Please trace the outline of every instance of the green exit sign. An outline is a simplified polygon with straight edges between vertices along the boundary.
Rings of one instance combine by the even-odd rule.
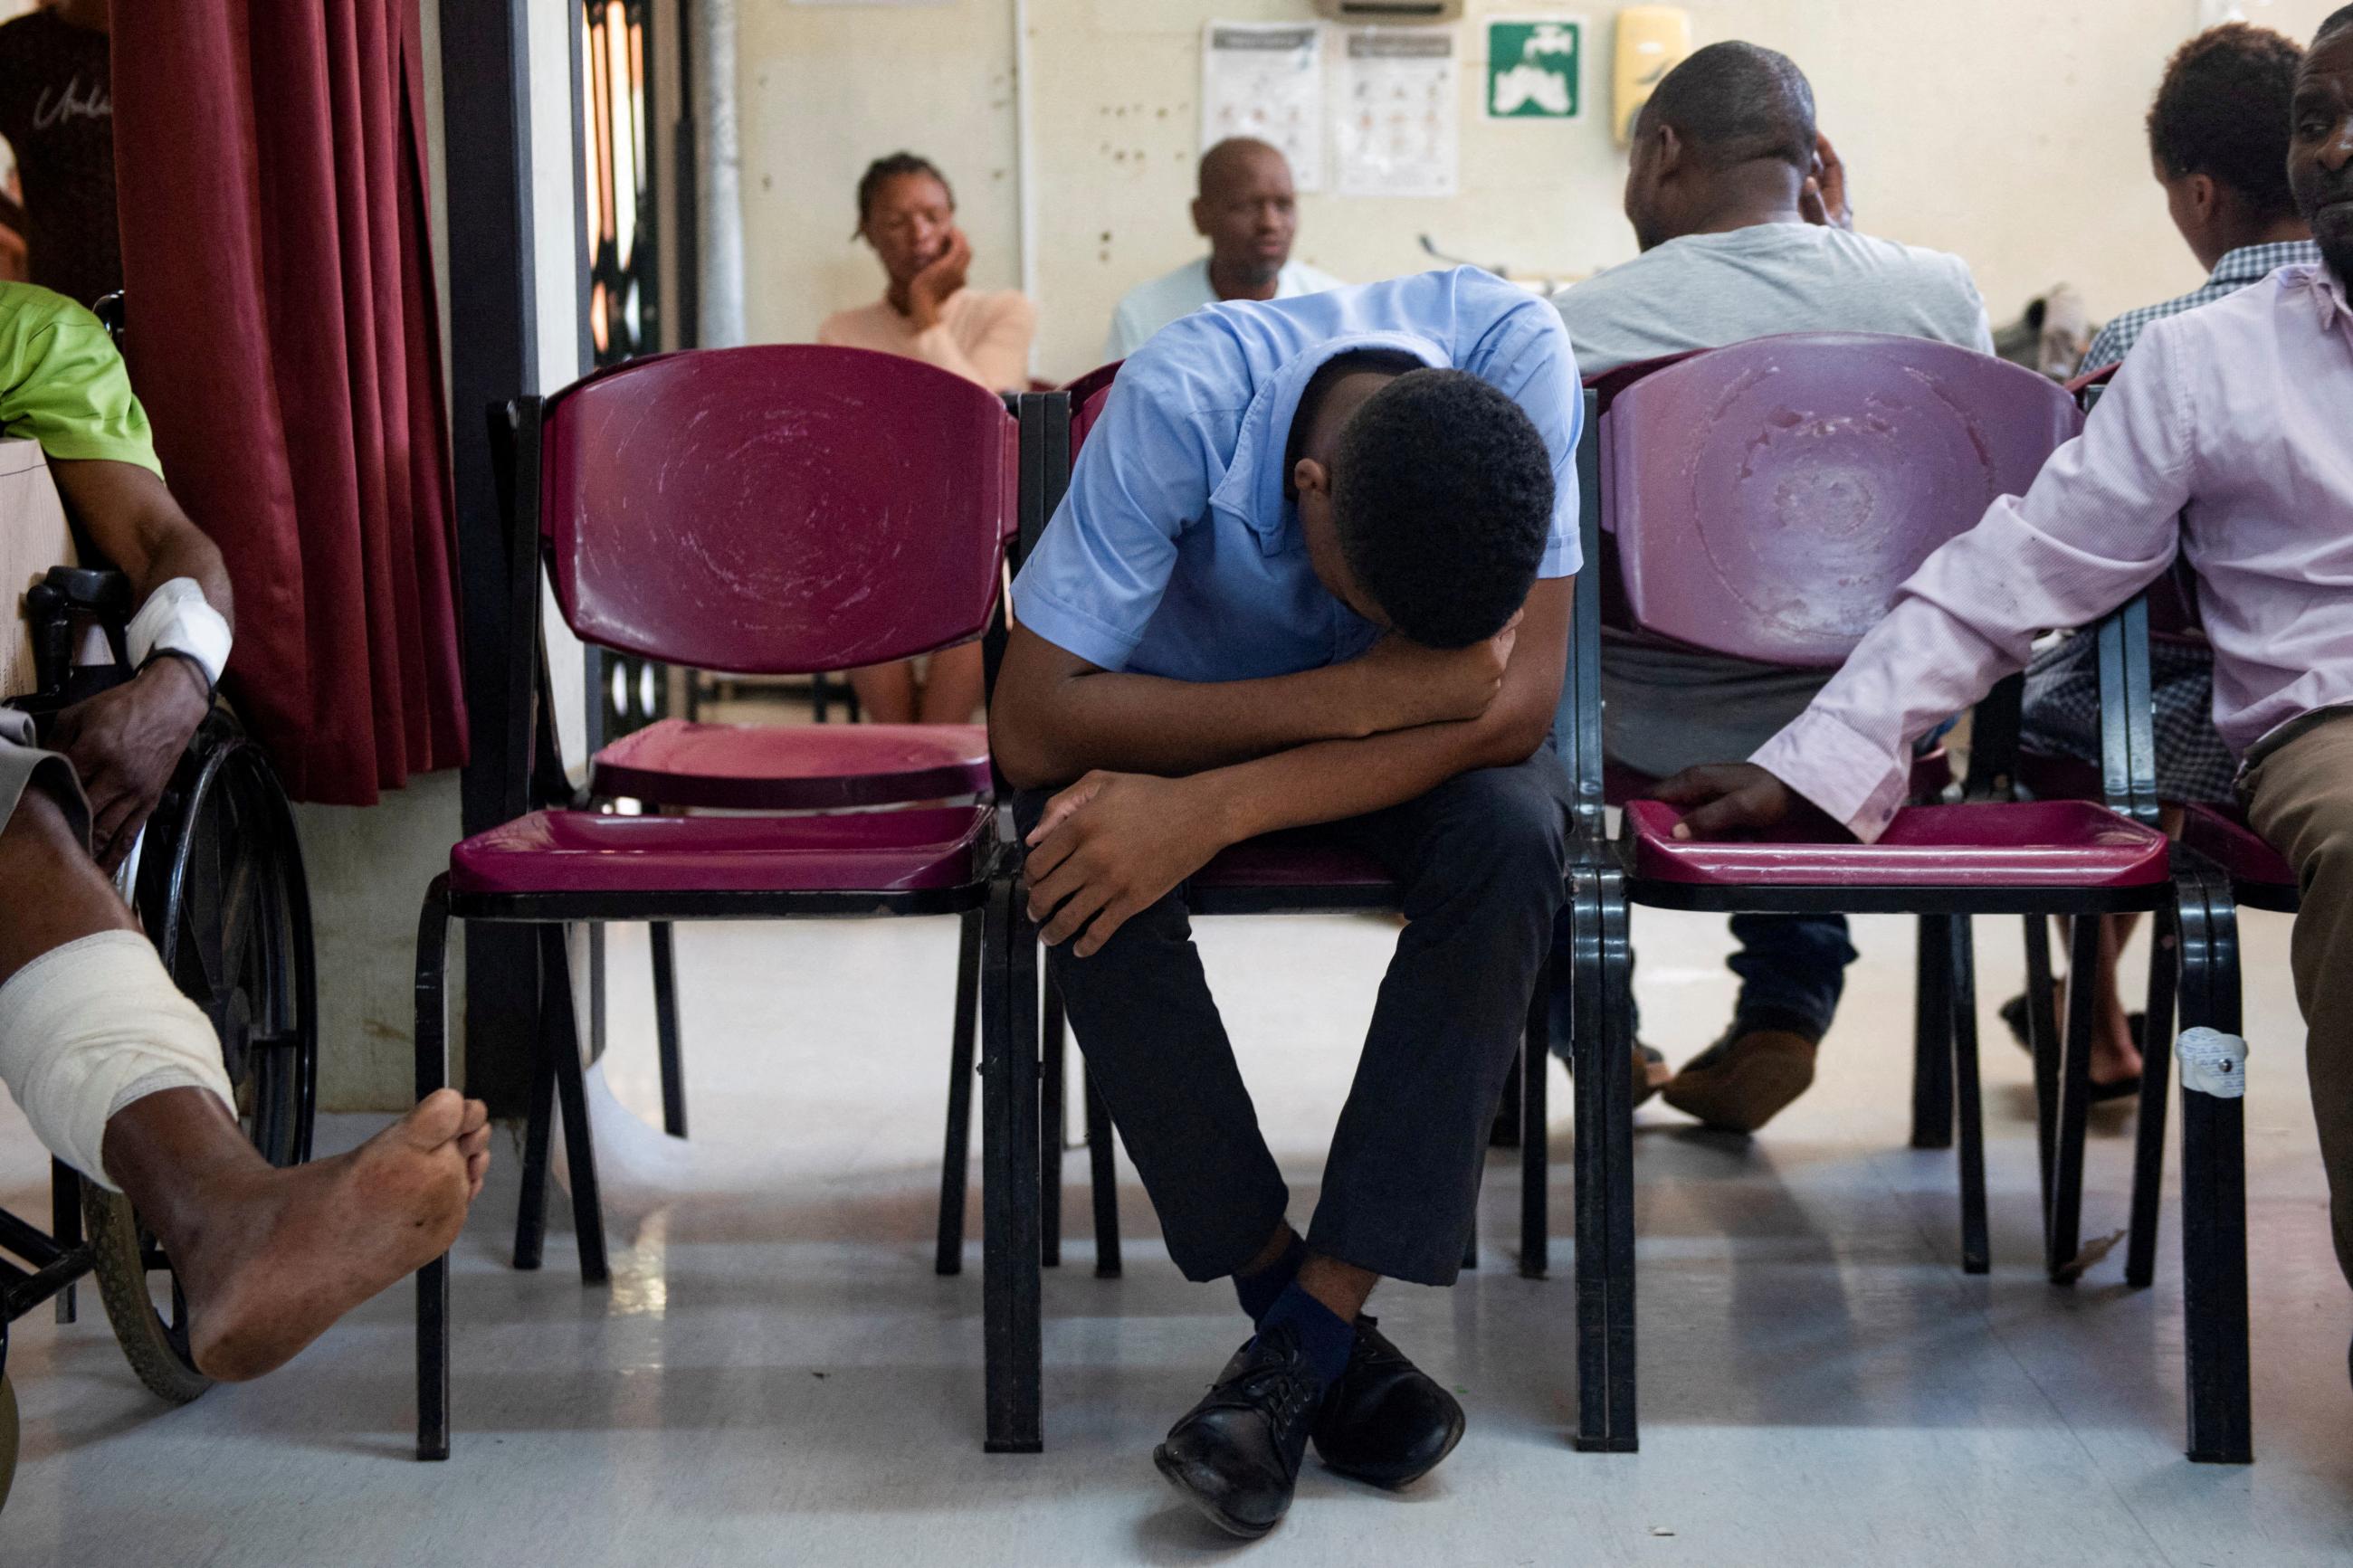
[[[1489,21],[1487,28],[1485,113],[1490,119],[1567,120],[1578,118],[1581,109],[1582,21],[1555,17]]]

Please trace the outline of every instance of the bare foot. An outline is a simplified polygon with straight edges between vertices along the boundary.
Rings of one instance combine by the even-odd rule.
[[[260,1376],[289,1361],[346,1312],[445,1252],[457,1236],[488,1165],[490,1134],[485,1106],[442,1089],[354,1152],[293,1168],[253,1173],[171,1246],[174,1269],[188,1298],[194,1358],[200,1371],[220,1381],[239,1381]]]

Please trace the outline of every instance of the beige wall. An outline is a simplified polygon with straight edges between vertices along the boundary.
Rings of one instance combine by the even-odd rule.
[[[2232,7],[2204,0],[1694,0],[1696,39],[1744,37],[1790,52],[1814,80],[1823,126],[1847,157],[1860,220],[1867,230],[1967,256],[1999,321],[2053,281],[2073,282],[2097,316],[2194,286],[2200,272],[2172,231],[2148,173],[2140,121],[2167,54],[2183,37]],[[744,5],[740,43],[748,321],[754,341],[807,339],[825,311],[875,297],[880,275],[864,249],[847,241],[855,177],[868,158],[903,144],[935,157],[953,175],[976,249],[976,284],[1009,287],[1017,279],[1010,0],[957,0],[930,7],[806,6],[760,0]],[[1092,366],[1119,293],[1198,250],[1184,211],[1192,178],[1202,21],[1300,18],[1306,0],[1030,0],[1041,374],[1060,378]],[[1619,204],[1624,165],[1602,116],[1611,5],[1567,6],[1588,18],[1588,118],[1567,125],[1489,123],[1476,117],[1482,16],[1542,12],[1525,0],[1469,0],[1463,29],[1462,194],[1448,201],[1310,196],[1303,202],[1300,257],[1356,280],[1428,266],[1415,241],[1426,230],[1451,252],[1534,273],[1578,275],[1633,254]],[[2335,0],[2242,0],[2253,17],[2303,37]]]

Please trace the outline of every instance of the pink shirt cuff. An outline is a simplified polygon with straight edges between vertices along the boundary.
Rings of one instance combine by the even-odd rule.
[[[1831,715],[1809,709],[1777,734],[1750,758],[1851,830],[1863,842],[1876,842],[1905,801],[1910,780],[1908,760],[1891,756]]]

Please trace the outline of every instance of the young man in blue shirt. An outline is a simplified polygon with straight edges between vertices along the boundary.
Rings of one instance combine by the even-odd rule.
[[[1569,783],[1545,742],[1562,680],[1577,544],[1574,454],[1582,404],[1566,331],[1548,305],[1501,279],[1467,268],[1292,300],[1217,304],[1171,325],[1127,363],[1078,461],[1069,494],[1014,585],[1016,625],[997,690],[991,734],[1028,845],[1029,899],[1072,1026],[1188,1279],[1230,1277],[1258,1331],[1155,1455],[1176,1489],[1223,1529],[1255,1537],[1281,1520],[1310,1435],[1327,1465],[1393,1487],[1426,1475],[1461,1436],[1461,1409],[1359,1315],[1378,1278],[1451,1285],[1472,1216],[1487,1128],[1514,1057],[1562,891]],[[1229,844],[1309,824],[1380,859],[1400,885],[1408,922],[1383,985],[1306,1237],[1299,1237],[1191,941],[1181,884]]]

